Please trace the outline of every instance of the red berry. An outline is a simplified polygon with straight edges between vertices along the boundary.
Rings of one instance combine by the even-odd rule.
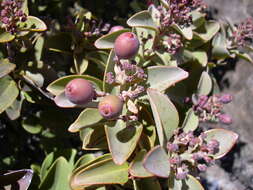
[[[137,37],[134,33],[130,32],[125,32],[118,36],[116,40],[115,39],[114,47],[115,53],[119,59],[129,59],[135,56],[139,49],[139,41]]]
[[[94,89],[91,83],[84,79],[79,78],[71,80],[66,86],[65,89],[65,95],[72,103],[77,104],[86,104],[92,101],[93,97],[94,97],[95,93]]]
[[[101,115],[106,119],[114,119],[118,117],[121,113],[123,108],[123,103],[121,99],[117,96],[113,95],[107,95],[109,96],[105,96],[99,103],[99,104],[98,108]]]
[[[119,25],[115,26],[114,26],[110,29],[109,33],[115,32],[120,30],[124,29],[124,27]]]

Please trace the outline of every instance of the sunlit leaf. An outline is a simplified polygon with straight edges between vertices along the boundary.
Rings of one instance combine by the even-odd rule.
[[[148,75],[147,84],[148,84],[150,88],[155,89],[160,91],[164,91],[165,90],[171,86],[182,80],[183,80],[188,77],[188,72],[185,71],[178,67],[166,66],[151,66],[153,67],[148,67],[147,73]]]
[[[155,121],[156,125],[156,128],[161,146],[164,146],[169,139],[170,139],[173,134],[174,130],[178,127],[179,123],[179,116],[177,110],[173,104],[167,96],[157,91],[152,89],[148,89],[147,91],[150,103]]]
[[[238,139],[238,134],[235,133],[231,131],[223,129],[213,129],[205,132],[205,133],[207,136],[206,141],[207,139],[207,142],[211,140],[217,140],[219,143],[219,149],[217,153],[215,153],[214,158],[217,159],[218,159],[224,156],[230,151],[237,141]]]
[[[129,32],[131,30],[127,29],[124,29],[111,33],[104,35],[95,41],[94,45],[99,49],[110,49],[114,48],[114,43],[117,37],[121,34],[125,32]]]
[[[117,120],[114,126],[114,123],[106,125],[105,129],[109,148],[112,155],[113,159],[116,164],[122,164],[130,157],[136,146],[141,135],[143,128],[141,124],[139,123],[132,124],[129,126],[127,126],[127,123],[121,120]]]
[[[160,146],[156,146],[148,152],[149,153],[145,156],[143,164],[144,168],[151,173],[159,177],[167,178],[169,176],[170,172],[170,167],[169,158],[167,154],[164,149]]]

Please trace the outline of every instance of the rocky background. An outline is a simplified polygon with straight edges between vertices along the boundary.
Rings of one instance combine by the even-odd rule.
[[[207,172],[205,176],[207,188],[209,190],[253,190],[253,102],[252,104],[253,96],[253,65],[239,60],[239,61],[217,71],[220,77],[219,83],[224,93],[228,93],[232,94],[234,98],[233,102],[226,106],[225,111],[233,117],[233,124],[229,126],[223,126],[227,128],[236,132],[240,135],[239,142],[230,154],[226,156],[218,166],[211,167]],[[238,23],[248,17],[253,16],[253,0],[205,0],[208,6],[212,16],[219,20],[230,19],[231,22]]]

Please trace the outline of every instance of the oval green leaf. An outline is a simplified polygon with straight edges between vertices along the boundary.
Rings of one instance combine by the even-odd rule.
[[[116,39],[119,35],[123,33],[131,31],[128,29],[124,29],[111,33],[104,35],[98,39],[96,40],[94,44],[96,48],[101,49],[110,49],[114,48],[114,43]]]
[[[108,159],[93,164],[87,167],[80,170],[78,169],[74,171],[71,177],[70,182],[71,187],[73,190],[82,189],[89,186],[93,185],[114,184],[123,184],[127,182],[128,180],[128,165],[129,164],[125,163],[121,165],[117,165],[111,160],[113,159]]]
[[[54,190],[58,189],[65,190],[71,190],[68,181],[68,179],[71,174],[72,168],[73,166],[69,163],[68,163],[64,157],[59,157],[53,164],[48,171],[44,179],[39,186],[39,190]]]
[[[150,14],[148,10],[144,10],[144,11],[139,12],[135,14],[127,20],[127,24],[131,27],[141,27],[151,29],[157,31],[158,31],[157,25],[154,22],[151,15]]]
[[[7,75],[15,69],[16,65],[11,63],[6,59],[2,60],[0,62],[0,78],[1,78]]]
[[[199,119],[197,115],[196,116],[192,108],[191,108],[187,111],[182,127],[184,131],[184,132],[188,133],[186,132],[195,131],[197,128],[199,123]]]
[[[224,156],[230,151],[237,141],[238,139],[238,134],[235,133],[231,131],[223,129],[213,129],[205,132],[205,133],[207,136],[206,140],[207,142],[213,139],[217,140],[219,143],[219,149],[217,153],[214,156],[215,159],[218,159]]]
[[[45,23],[40,19],[36,17],[32,16],[27,16],[27,20],[24,22],[20,22],[18,25],[19,29],[24,30],[33,31],[38,32],[47,30],[47,27]]]
[[[0,113],[1,113],[6,110],[9,106],[11,106],[17,97],[19,93],[19,91],[16,85],[15,81],[12,80],[11,77],[7,76],[6,77],[0,78],[0,100],[1,104],[0,105]]]
[[[164,146],[168,140],[172,137],[174,130],[178,127],[179,123],[179,117],[177,109],[166,95],[159,92],[153,89],[148,89],[147,92],[152,110],[156,125],[158,136],[160,143],[161,146]]]
[[[11,41],[15,39],[15,36],[10,33],[5,31],[4,29],[0,29],[0,43],[6,43]]]
[[[149,153],[145,156],[143,164],[144,168],[151,173],[159,177],[165,178],[169,177],[170,171],[170,167],[169,158],[167,154],[164,149],[160,146],[156,146],[148,152]]]
[[[220,29],[220,25],[219,22],[209,21],[210,22],[206,22],[204,26],[203,24],[203,27],[201,27],[195,32],[194,33],[194,37],[197,39],[199,39],[205,42],[207,42],[211,40]]]
[[[168,190],[204,190],[203,186],[200,183],[196,178],[190,175],[188,175],[186,179],[182,180],[177,180],[174,176],[169,178],[168,182],[168,186],[169,186]]]
[[[207,95],[211,92],[212,88],[212,80],[208,73],[204,71],[201,76],[198,84],[197,90],[197,94],[200,95]]]
[[[145,156],[147,153],[148,152],[144,149],[140,151],[139,151],[130,165],[129,172],[133,177],[142,178],[151,177],[154,175],[150,173],[143,167],[143,160]]]
[[[192,40],[193,36],[193,32],[191,26],[187,27],[184,26],[183,28],[177,25],[178,24],[173,24],[172,27],[178,32],[182,35],[183,35],[184,38],[188,40]]]
[[[94,77],[87,75],[70,75],[58,79],[52,82],[47,88],[48,91],[54,95],[56,95],[56,96],[64,92],[65,87],[69,81],[70,81],[76,78],[82,78],[90,81],[94,85],[95,89],[100,90],[102,89],[102,81]]]
[[[110,151],[112,155],[114,162],[119,165],[123,164],[131,155],[135,148],[140,138],[143,128],[143,127],[140,123],[132,124],[131,126],[127,126],[127,123],[121,120],[117,120],[116,123],[108,124],[105,127],[106,135],[109,148]]]
[[[182,69],[178,67],[166,66],[151,66],[153,67],[149,67],[147,71],[148,76],[147,83],[148,84],[150,88],[155,89],[160,91],[164,91],[165,90],[176,83],[187,78],[188,76],[188,72],[187,72]]]
[[[81,129],[87,127],[93,126],[99,123],[103,118],[99,112],[98,109],[94,108],[88,108],[81,112],[80,114],[76,120],[72,123],[68,129],[68,131],[73,132],[77,132]]]

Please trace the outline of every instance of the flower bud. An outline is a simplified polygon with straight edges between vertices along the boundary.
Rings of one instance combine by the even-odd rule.
[[[226,94],[222,95],[219,99],[221,103],[222,102],[224,104],[230,103],[232,100],[232,95],[228,94]]]
[[[116,40],[115,41],[114,47],[115,53],[119,59],[129,59],[135,56],[139,49],[139,41],[137,37],[134,33],[130,32],[125,32],[118,36]]]
[[[220,122],[224,124],[228,124],[228,125],[232,123],[232,119],[229,115],[225,114],[222,114],[218,116]]]
[[[93,97],[94,97],[95,93],[94,89],[91,83],[84,79],[79,78],[71,80],[66,86],[65,89],[65,95],[72,103],[77,104],[86,104],[92,101]]]
[[[123,108],[123,102],[118,96],[112,95],[107,95],[109,96],[105,96],[99,103],[99,104],[98,108],[101,115],[106,119],[114,119],[118,117],[121,113]]]

